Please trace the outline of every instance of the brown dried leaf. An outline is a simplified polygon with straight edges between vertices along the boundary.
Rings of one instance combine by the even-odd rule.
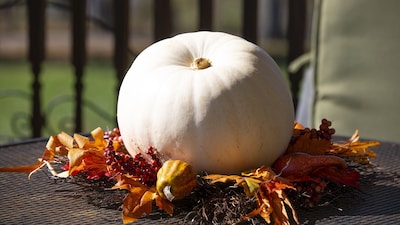
[[[299,136],[294,136],[295,138],[295,142],[290,145],[287,149],[286,154],[296,152],[302,152],[313,155],[321,155],[325,153],[325,151],[331,147],[331,143],[329,140],[321,139],[311,138],[311,133],[307,132],[298,132]],[[293,132],[296,133],[296,130]]]

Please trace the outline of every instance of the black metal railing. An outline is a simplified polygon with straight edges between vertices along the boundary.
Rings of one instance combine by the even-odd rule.
[[[41,100],[42,89],[40,79],[42,65],[45,59],[46,26],[46,8],[49,3],[45,0],[26,1],[28,17],[28,57],[33,78],[32,85],[32,94],[30,98],[31,105],[29,123],[32,137],[40,137],[44,128],[49,124],[46,119],[56,101],[52,102],[51,106],[43,107]],[[98,112],[105,118],[113,120],[113,116],[107,115],[90,102],[83,99],[82,91],[84,86],[83,80],[87,58],[87,48],[86,44],[87,34],[86,22],[88,18],[87,13],[87,0],[69,0],[65,5],[71,14],[71,24],[72,48],[71,61],[74,68],[75,85],[74,96],[64,97],[66,101],[73,102],[74,106],[73,125],[73,132],[82,132],[82,116],[85,105]],[[125,0],[112,1],[113,22],[111,31],[114,37],[113,60],[118,87],[123,78],[131,60],[129,58],[129,34],[130,0]],[[292,60],[304,52],[304,37],[306,18],[306,0],[288,0],[288,17],[287,34],[288,48],[287,59]],[[161,40],[171,35],[173,30],[171,0],[153,0],[153,41]],[[242,0],[242,37],[254,43],[258,43],[258,0]],[[198,0],[198,30],[213,30],[214,16],[214,0]],[[295,75],[290,75],[291,88],[294,94],[294,103],[297,103],[296,94],[298,90],[298,84],[301,78],[301,70]]]

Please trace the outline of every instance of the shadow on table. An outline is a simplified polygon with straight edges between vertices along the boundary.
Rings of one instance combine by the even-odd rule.
[[[329,223],[340,224],[371,224],[379,221],[383,221],[387,224],[391,224],[391,220],[396,225],[400,219],[400,189],[399,185],[400,175],[394,172],[392,173],[378,170],[372,174],[368,175],[362,179],[361,190],[344,196],[329,204],[309,210],[301,209],[297,210],[298,215],[302,224],[325,224]]]

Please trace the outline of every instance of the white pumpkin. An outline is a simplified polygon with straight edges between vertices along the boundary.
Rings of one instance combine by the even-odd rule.
[[[287,83],[273,59],[259,47],[239,37],[224,33],[214,32],[195,32],[182,34],[155,43],[143,51],[135,60],[126,75],[120,88],[117,111],[118,125],[127,150],[133,155],[147,151],[148,146],[155,146],[164,159],[178,159],[188,162],[197,171],[204,170],[209,172],[231,174],[265,165],[271,165],[285,150],[289,142],[293,130],[294,112],[291,95]]]

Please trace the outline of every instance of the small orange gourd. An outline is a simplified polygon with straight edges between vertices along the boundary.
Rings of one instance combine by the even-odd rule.
[[[157,178],[156,187],[157,191],[161,197],[170,201],[174,200],[178,200],[188,196],[191,192],[196,186],[197,181],[196,174],[191,165],[183,161],[179,160],[167,160],[160,169],[157,174]]]

